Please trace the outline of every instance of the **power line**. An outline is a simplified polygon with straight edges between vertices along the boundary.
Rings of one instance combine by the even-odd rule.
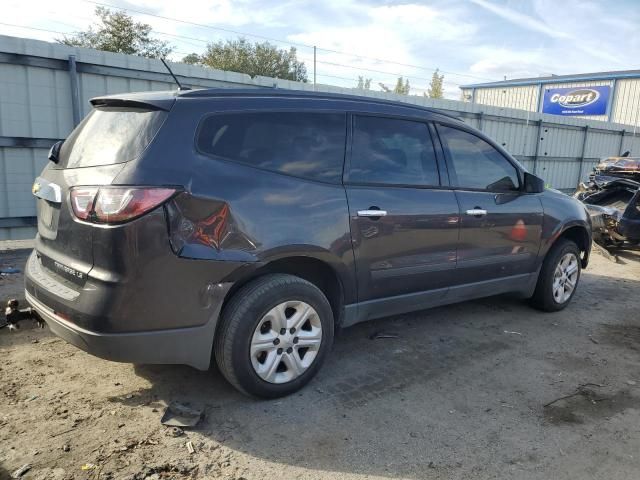
[[[0,25],[11,27],[57,34],[62,35],[68,35],[75,32],[64,32],[56,30],[47,29],[22,25],[13,24],[4,22],[0,22]],[[347,65],[330,62],[319,61],[316,63],[321,63],[340,67],[353,68],[357,70],[370,71],[395,76],[402,76],[394,73],[355,67]],[[330,78],[352,82],[357,80],[356,78],[352,78],[328,74],[318,72],[317,76],[320,77]],[[173,50],[173,53],[187,55],[190,53],[188,52],[177,50]],[[181,38],[183,36],[165,33],[165,35]],[[414,90],[425,91],[427,90],[417,87],[410,87]],[[422,79],[419,77],[404,77],[409,80],[414,79]],[[203,42],[207,42],[204,40],[188,37],[194,40],[198,40]],[[381,83],[378,78],[375,83]],[[452,84],[459,85],[453,82],[450,82]],[[73,28],[75,26],[67,25]],[[154,32],[158,34],[163,32]]]
[[[4,25],[5,26],[25,29],[39,31],[43,31],[43,32],[59,34],[63,35],[67,35],[74,32],[63,32],[47,29],[42,28],[25,26],[21,25],[13,24],[2,22],[0,22],[0,25]]]
[[[316,63],[321,64],[345,68],[366,72],[371,72],[400,77],[418,80],[431,81],[431,79],[429,78],[412,75],[401,74],[396,72],[385,71],[381,70],[364,67],[350,65],[322,60],[317,60]],[[179,39],[184,39],[201,42],[207,44],[211,42],[200,38],[158,31],[154,30],[154,33]],[[449,80],[445,80],[446,82],[459,87],[460,84]],[[334,77],[337,78],[345,78],[343,77]],[[198,46],[193,44],[191,45]]]
[[[126,7],[121,7],[114,5],[93,0],[85,0],[85,2],[96,5],[135,13],[161,19],[204,28],[221,31],[237,35],[258,38],[269,41],[311,49],[315,46],[302,43],[287,41],[267,36],[248,33],[221,27],[215,27],[210,25],[193,22],[173,17],[164,16]],[[384,63],[388,63],[432,72],[437,69],[431,68],[408,64],[373,57],[365,56],[343,51],[330,49],[317,46],[317,50],[345,55]],[[495,79],[468,74],[459,73],[450,71],[440,70],[440,72],[452,75],[484,80],[495,81]]]
[[[52,33],[62,35],[69,35],[75,32],[72,31],[70,32],[64,32],[56,30],[47,29],[35,27],[13,24],[2,22],[0,22],[0,25],[16,28],[46,32],[47,33]],[[187,55],[191,52],[187,52],[178,50],[174,50],[171,52]],[[70,27],[75,28],[75,27],[67,24],[66,25]]]
[[[321,60],[317,60],[316,63],[321,64],[345,68],[352,69],[357,71],[378,73],[398,77],[402,76],[411,80],[421,80],[430,82],[431,78],[403,74],[375,69],[332,62]],[[154,30],[153,33],[179,39],[181,39],[184,43],[184,39],[188,40],[197,41],[208,45],[210,41],[199,38]],[[462,84],[449,80],[445,80],[446,83],[457,86]],[[347,79],[344,77],[332,76],[332,78]],[[194,46],[199,46],[189,42],[185,42]],[[185,53],[175,50],[173,51],[176,53]]]
[[[365,67],[360,67],[349,65],[318,60],[317,63],[347,68],[354,69],[360,71],[365,71],[384,74],[400,77],[403,77],[408,79],[423,80],[430,82],[432,78],[421,77],[410,75],[404,75],[392,72],[385,71],[367,68]],[[447,82],[457,86],[461,84],[459,84],[454,82],[449,81]]]

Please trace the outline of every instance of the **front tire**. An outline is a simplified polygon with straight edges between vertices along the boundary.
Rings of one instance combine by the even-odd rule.
[[[580,252],[577,246],[573,241],[566,239],[559,239],[552,247],[545,258],[531,302],[534,307],[544,311],[552,312],[564,309],[570,302],[577,288],[581,272]]]
[[[266,398],[274,398],[291,394],[306,385],[315,375],[324,361],[333,343],[334,329],[333,313],[329,303],[322,291],[308,281],[291,275],[271,274],[259,278],[246,285],[236,292],[224,309],[214,343],[215,358],[222,373],[231,384],[245,394]]]

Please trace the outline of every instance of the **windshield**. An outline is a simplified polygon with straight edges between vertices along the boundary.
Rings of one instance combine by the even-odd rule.
[[[78,126],[71,134],[63,144],[60,153],[60,161],[56,168],[74,168],[107,165],[126,162],[137,158],[149,144],[159,129],[167,114],[163,111],[138,108],[106,107],[100,107],[94,109]]]

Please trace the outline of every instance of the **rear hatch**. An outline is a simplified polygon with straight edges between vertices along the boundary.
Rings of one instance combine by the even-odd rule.
[[[62,144],[57,163],[50,162],[36,180],[33,191],[37,199],[38,233],[36,248],[41,265],[58,276],[81,287],[93,264],[93,232],[97,227],[77,219],[74,215],[70,201],[70,189],[80,186],[101,186],[111,184],[126,164],[139,158],[151,142],[165,120],[169,106],[117,98],[107,97],[93,100],[94,108]]]

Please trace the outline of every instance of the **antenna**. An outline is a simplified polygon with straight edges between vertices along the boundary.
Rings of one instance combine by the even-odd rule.
[[[190,88],[188,87],[183,87],[180,83],[175,75],[172,71],[171,69],[164,59],[165,58],[160,59],[170,74],[173,78],[175,82],[178,86],[178,90],[181,91],[190,90]]]

